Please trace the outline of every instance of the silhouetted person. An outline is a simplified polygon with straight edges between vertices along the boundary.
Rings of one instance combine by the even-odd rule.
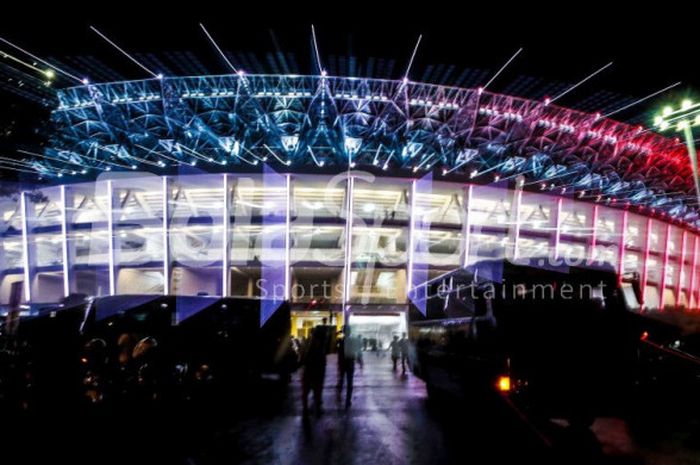
[[[306,349],[302,379],[302,401],[304,414],[308,414],[308,396],[310,391],[313,391],[315,409],[317,414],[322,413],[322,396],[326,367],[326,358],[329,343],[328,330],[326,326],[326,320],[324,317],[322,325],[317,326],[313,329]]]
[[[356,356],[356,362],[362,370],[364,362],[363,357],[362,338],[358,336],[357,337],[357,344],[358,344]]]
[[[122,333],[118,338],[116,343],[118,352],[117,359],[120,367],[127,367],[132,361],[132,353],[135,346],[136,342],[133,335],[129,333]]]
[[[95,338],[86,343],[81,360],[84,370],[82,382],[85,396],[90,402],[95,403],[100,402],[104,400],[105,391],[108,384],[107,380],[109,376],[108,371],[109,366],[107,344],[103,339]]]
[[[362,341],[360,337],[352,335],[350,327],[346,326],[344,330],[344,336],[342,344],[342,351],[338,355],[342,369],[342,373],[339,381],[338,392],[342,392],[344,381],[346,385],[346,392],[345,407],[348,408],[352,405],[352,398],[353,384],[355,364],[359,357],[362,349]]]
[[[129,397],[133,394],[132,390],[136,378],[134,374],[135,364],[132,355],[137,342],[133,334],[129,333],[122,333],[118,338],[116,344],[116,362],[114,378],[115,388],[119,402],[123,401],[129,403]]]
[[[396,371],[397,367],[397,363],[399,359],[401,353],[399,340],[398,336],[394,336],[392,342],[390,343],[391,357],[393,366],[392,371]]]
[[[135,364],[136,370],[136,384],[142,401],[152,401],[157,400],[160,396],[160,386],[162,379],[162,366],[159,359],[159,349],[157,340],[150,336],[146,336],[137,343],[132,352],[132,358]]]
[[[406,367],[408,360],[408,355],[409,347],[408,340],[405,333],[403,333],[402,337],[399,342],[399,347],[401,360],[402,374],[406,375]]]
[[[337,364],[338,377],[336,385],[338,399],[340,399],[345,373],[344,372],[345,365],[344,362],[344,345],[345,341],[344,334],[342,331],[336,334],[336,342]]]

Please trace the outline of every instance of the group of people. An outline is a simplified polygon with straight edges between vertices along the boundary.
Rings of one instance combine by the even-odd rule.
[[[335,327],[327,325],[327,319],[323,318],[321,325],[317,326],[313,329],[302,350],[303,363],[302,382],[302,402],[303,412],[305,416],[309,414],[309,395],[313,392],[314,406],[317,415],[323,414],[323,389],[325,381],[327,355],[332,352],[332,331]],[[338,369],[337,391],[338,399],[342,399],[343,390],[345,387],[345,409],[351,408],[355,368],[356,364],[362,365],[363,339],[358,335],[354,335],[350,326],[346,325],[341,333],[337,334],[336,344]],[[402,337],[394,336],[389,346],[393,365],[393,371],[397,371],[399,360],[401,364],[402,375],[406,375],[408,360],[409,343],[405,332]]]
[[[326,362],[327,354],[331,353],[332,335],[331,331],[333,327],[327,325],[327,321],[324,317],[321,325],[314,327],[303,351],[302,396],[302,405],[304,414],[307,415],[309,411],[309,394],[313,392],[314,404],[317,415],[323,413],[323,400],[322,393],[325,382]],[[345,407],[349,408],[352,403],[352,398],[355,364],[361,359],[362,339],[358,336],[353,335],[349,326],[345,326],[342,332],[337,339],[338,371],[337,391],[340,398],[344,387],[346,388]]]
[[[393,367],[393,372],[397,371],[397,366],[399,359],[401,362],[402,375],[406,375],[406,367],[408,363],[408,357],[409,345],[408,340],[404,332],[400,340],[398,336],[394,336],[389,348],[391,352],[391,356]]]

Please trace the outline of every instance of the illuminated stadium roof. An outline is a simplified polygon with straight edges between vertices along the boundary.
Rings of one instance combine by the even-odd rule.
[[[258,170],[265,163],[281,171],[310,172],[335,172],[353,168],[416,177],[432,172],[435,178],[461,179],[487,183],[497,180],[519,182],[527,189],[553,191],[583,199],[654,210],[697,226],[698,219],[692,172],[684,144],[648,130],[553,104],[471,89],[396,80],[321,76],[232,74],[217,76],[179,77],[85,85],[58,91],[59,106],[52,113],[53,130],[48,148],[33,159],[33,166],[44,178],[64,181],[93,178],[105,171],[145,170],[166,174],[194,165],[206,171]]]

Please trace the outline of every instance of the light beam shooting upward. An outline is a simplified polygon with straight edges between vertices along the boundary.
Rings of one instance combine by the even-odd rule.
[[[1,37],[0,36],[0,41],[8,45],[34,59],[59,72],[60,73],[77,81],[82,84],[84,80],[40,58],[32,54],[26,50]]]
[[[603,117],[607,118],[613,115],[623,111],[643,102],[654,97],[675,87],[682,83],[679,81],[662,89],[655,92],[637,100],[633,102],[618,109],[603,115]]]
[[[323,74],[325,71],[322,65],[318,46],[314,25],[312,24],[311,26],[312,38],[314,49],[315,56],[318,68],[320,73]]]
[[[613,62],[609,62],[609,63],[605,65],[586,77],[560,94],[548,101],[552,103],[557,100],[566,95],[580,86],[600,73],[609,67],[612,66]]]
[[[200,27],[203,31],[209,40],[226,63],[234,73],[238,74],[238,71],[234,65],[230,61],[226,56],[222,50],[218,45],[202,23],[199,23]]]
[[[13,62],[23,66],[27,68],[42,74],[45,79],[51,79],[52,75],[55,76],[53,69],[45,70],[38,68],[32,64],[24,61],[12,55],[7,52],[0,50],[0,56]],[[18,69],[18,71],[29,76],[35,77]]]
[[[481,89],[481,90],[485,90],[488,86],[492,84],[495,79],[499,76],[512,61],[522,52],[523,48],[521,46],[515,53],[496,73]]]
[[[102,38],[130,60],[141,68],[150,74],[155,78],[160,78],[163,76],[154,72],[141,63],[132,56],[127,52],[93,26],[90,26],[91,31],[92,30]]]
[[[404,76],[404,79],[407,80],[409,79],[409,74],[416,56],[418,49],[422,39],[422,35],[419,35],[419,36],[415,45]]]

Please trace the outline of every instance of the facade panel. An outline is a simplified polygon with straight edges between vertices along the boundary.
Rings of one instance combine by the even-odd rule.
[[[637,272],[644,286],[644,308],[696,307],[700,290],[700,242],[696,234],[677,225],[613,207],[555,195],[512,190],[505,186],[413,181],[394,178],[370,178],[354,175],[258,174],[201,174],[164,177],[146,175],[52,187],[1,201],[2,222],[0,304],[7,303],[12,282],[23,282],[32,303],[58,302],[65,295],[152,294],[257,296],[274,290],[299,308],[343,308],[343,304],[369,306],[404,305],[411,287],[457,267],[486,258],[515,258],[550,257],[568,264],[618,267],[623,273]],[[259,285],[267,277],[271,283]]]

